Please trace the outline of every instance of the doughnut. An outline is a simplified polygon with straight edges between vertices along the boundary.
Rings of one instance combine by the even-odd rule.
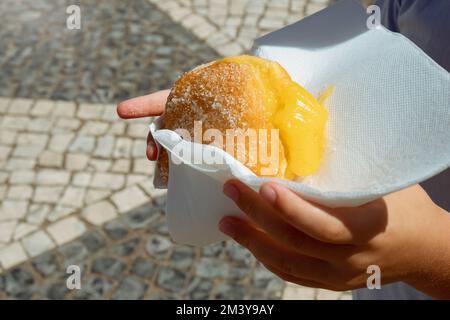
[[[261,58],[245,55],[221,59],[198,67],[182,75],[175,83],[168,97],[163,118],[163,128],[175,131],[182,129],[189,133],[190,138],[195,136],[195,130],[199,129],[204,133],[209,131],[215,133],[214,139],[207,135],[202,135],[198,143],[215,145],[231,154],[245,165],[257,176],[290,179],[313,174],[318,170],[323,155],[325,143],[325,129],[328,113],[323,103],[294,81],[280,64]],[[161,179],[167,182],[169,177],[168,166],[168,156],[166,150],[161,150],[157,164]],[[236,142],[239,138],[243,139],[240,144]]]

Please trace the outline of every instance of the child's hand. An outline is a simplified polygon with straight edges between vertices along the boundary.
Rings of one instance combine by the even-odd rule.
[[[432,202],[422,188],[414,186],[359,207],[331,209],[308,202],[285,187],[272,183],[267,183],[261,187],[259,194],[240,182],[233,180],[224,184],[224,193],[239,205],[251,220],[247,221],[234,217],[226,217],[221,221],[219,226],[222,231],[247,248],[270,270],[285,280],[306,286],[326,288],[337,291],[365,287],[368,276],[367,269],[370,265],[380,266],[382,284],[397,281],[404,281],[424,292],[439,298],[450,298],[450,216]]]
[[[144,96],[133,98],[122,102],[118,105],[117,110],[118,115],[122,118],[127,119],[146,117],[157,116],[161,115],[165,108],[165,106],[170,90],[163,90]],[[149,132],[147,140],[147,149],[146,153],[148,159],[152,161],[156,160],[157,152],[157,148],[153,138]]]

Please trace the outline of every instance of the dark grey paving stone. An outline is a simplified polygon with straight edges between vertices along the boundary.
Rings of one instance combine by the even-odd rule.
[[[218,286],[216,291],[215,298],[220,299],[244,299],[245,295],[245,291],[244,287],[238,285],[227,283],[223,283]]]
[[[37,272],[41,274],[41,275],[45,277],[49,276],[53,274],[58,270],[60,269],[56,256],[53,252],[46,252],[33,260],[32,264]]]
[[[230,270],[230,265],[225,263],[221,260],[209,258],[201,258],[197,266],[196,271],[196,275],[200,277],[209,278],[228,277]]]
[[[213,282],[211,279],[199,278],[201,277],[197,277],[193,279],[193,280],[188,286],[186,290],[186,294],[187,294],[186,298],[198,300],[201,299],[206,299],[210,298],[211,292],[213,288]]]
[[[178,292],[184,288],[186,279],[186,274],[180,271],[167,267],[165,268],[161,268],[158,275],[156,283],[158,287],[174,292]]]
[[[108,236],[113,240],[117,240],[122,239],[128,235],[129,231],[121,220],[117,219],[110,222],[105,225],[104,229]]]
[[[141,277],[149,279],[153,277],[156,272],[158,265],[154,262],[149,260],[142,257],[137,257],[134,261],[132,266],[131,269],[131,273],[132,273]]]
[[[191,268],[194,264],[195,252],[194,248],[190,247],[182,246],[176,246],[173,250],[171,255],[169,259],[170,265],[171,265],[176,268],[184,270]]]
[[[32,273],[25,268],[18,267],[11,270],[4,274],[4,289],[7,294],[12,298],[19,299],[30,299],[35,291],[35,280],[33,277]]]
[[[169,251],[172,247],[172,244],[170,240],[165,237],[157,235],[150,235],[145,245],[146,251],[153,257],[162,259],[168,255]]]
[[[118,287],[113,296],[113,299],[120,300],[133,300],[142,299],[145,293],[147,285],[136,279],[132,277],[125,277],[120,283]]]
[[[151,205],[146,204],[146,205],[140,207],[127,214],[124,218],[125,223],[127,224],[129,228],[134,229],[140,229],[145,228],[149,226],[157,219],[161,216],[161,211]]]
[[[90,0],[81,0],[82,14],[82,30],[68,30],[65,26],[67,16],[64,11],[68,5],[67,0],[39,0],[27,1],[23,4],[15,0],[2,0],[5,4],[0,13],[0,64],[2,68],[0,75],[0,96],[13,96],[110,103],[169,87],[180,74],[202,63],[216,59],[218,55],[215,51],[183,28],[171,21],[169,17],[146,0],[123,1],[119,0],[102,1]]]
[[[46,296],[48,299],[57,300],[61,300],[65,299],[69,291],[65,282],[63,281],[64,282],[59,282],[50,284],[50,285],[46,292]]]
[[[100,257],[96,259],[95,259],[92,266],[92,272],[99,274],[106,275],[112,277],[116,277],[121,275],[124,271],[126,267],[125,263],[113,257]]]
[[[66,268],[71,265],[75,265],[80,262],[81,262],[87,257],[89,253],[87,249],[82,243],[78,241],[74,241],[74,242],[69,243],[60,247],[59,252],[63,255],[64,259],[64,268]]]
[[[75,297],[78,299],[86,299],[86,295],[87,296],[92,299],[100,299],[106,294],[110,291],[113,286],[113,282],[107,279],[97,276],[93,276],[85,281],[83,281],[82,288],[76,292]]]
[[[105,247],[105,241],[102,234],[101,233],[97,231],[92,231],[94,232],[89,232],[83,235],[80,239],[80,240],[84,245],[90,253],[94,253],[101,249]]]
[[[139,244],[141,239],[137,238],[133,238],[133,239],[128,240],[116,245],[111,249],[112,253],[122,256],[127,256],[131,255]]]

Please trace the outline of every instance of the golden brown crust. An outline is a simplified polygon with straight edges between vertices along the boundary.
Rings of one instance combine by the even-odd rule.
[[[227,61],[219,61],[195,69],[183,75],[175,84],[168,98],[164,115],[164,128],[174,130],[181,128],[188,130],[190,134],[194,136],[194,121],[201,121],[203,132],[209,129],[218,129],[225,135],[226,129],[272,129],[273,127],[266,114],[264,96],[263,92],[264,88],[259,80],[248,65]],[[168,162],[167,153],[163,151],[158,161],[158,165],[162,178],[168,180]],[[262,166],[259,162],[254,165],[247,165],[255,174],[260,175]],[[275,176],[283,176],[284,170],[280,170]],[[280,153],[284,159],[284,152],[280,143]],[[206,145],[212,141],[201,141]]]

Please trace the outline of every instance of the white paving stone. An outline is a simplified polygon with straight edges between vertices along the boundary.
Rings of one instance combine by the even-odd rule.
[[[147,158],[133,159],[133,172],[136,173],[140,173],[145,174],[151,176],[153,175],[155,168],[155,164],[154,162],[150,162]]]
[[[77,119],[73,118],[59,118],[56,123],[56,127],[68,131],[73,131],[78,129],[81,125],[81,121]]]
[[[54,119],[45,117],[41,117],[37,118],[31,119],[27,125],[26,129],[29,131],[37,133],[47,133],[51,131],[54,127]]]
[[[87,166],[90,158],[90,156],[85,154],[70,153],[66,155],[65,166],[66,169],[72,171],[80,171],[86,169]]]
[[[74,207],[80,207],[83,205],[86,189],[77,187],[68,186],[59,202],[59,204]]]
[[[6,182],[8,180],[9,174],[8,172],[0,171],[0,183],[2,184]]]
[[[113,157],[116,158],[127,158],[131,155],[130,154],[132,146],[132,139],[126,138],[118,138],[116,141],[116,145],[113,152]]]
[[[9,200],[9,199],[3,201],[0,208],[0,221],[11,220],[17,220],[22,218],[26,215],[28,207],[28,201],[20,200]]]
[[[47,116],[51,114],[53,109],[55,106],[55,102],[51,100],[37,100],[31,110],[30,114],[34,116]]]
[[[70,173],[66,171],[62,170],[48,169],[42,169],[37,172],[37,176],[36,180],[39,185],[66,185],[69,183],[70,179]]]
[[[72,133],[60,133],[62,134],[57,134],[52,136],[49,143],[49,149],[53,151],[60,152],[65,152],[72,140],[74,139],[75,135]]]
[[[49,222],[54,222],[72,214],[72,213],[76,212],[77,209],[71,206],[61,205],[59,204],[53,208],[46,217]]]
[[[25,236],[37,230],[37,226],[32,224],[24,223],[22,223],[22,222],[18,224],[14,231],[14,235],[13,238],[15,241],[19,240]]]
[[[127,187],[138,184],[138,183],[149,180],[153,180],[153,178],[151,176],[139,174],[128,174],[126,180],[126,185]]]
[[[75,239],[80,236],[85,232],[86,228],[83,222],[78,219],[79,218],[73,217],[69,217],[57,222],[56,222],[51,225],[47,227],[47,230],[50,235],[55,241],[57,245],[61,245]]]
[[[121,121],[113,123],[107,133],[115,136],[123,135],[125,132],[127,124],[123,121]]]
[[[104,106],[100,105],[88,104],[81,104],[78,109],[77,117],[81,119],[90,120],[94,120],[101,119],[104,111]]]
[[[140,187],[153,199],[154,199],[165,196],[167,194],[167,190],[165,189],[156,189],[153,184],[153,180],[151,179],[147,179],[147,180],[140,183],[139,184]]]
[[[88,204],[90,204],[106,198],[110,195],[111,195],[112,191],[111,190],[99,189],[88,189],[86,193],[85,199],[85,203]]]
[[[94,225],[99,226],[110,220],[114,219],[117,215],[117,211],[115,207],[111,203],[107,201],[102,201],[88,206],[83,210],[82,215],[85,220]]]
[[[95,188],[106,189],[117,190],[123,187],[125,182],[125,178],[124,175],[119,174],[101,173],[94,173],[93,179],[91,183],[91,187]]]
[[[6,97],[0,97],[0,114],[6,113],[8,109],[11,102],[11,99]]]
[[[49,250],[53,249],[55,246],[54,242],[51,239],[44,231],[38,231],[24,238],[22,241],[23,246],[28,254],[32,257],[38,256],[40,254]]]
[[[17,224],[17,221],[13,220],[13,221],[0,222],[0,242],[8,243],[12,237],[13,235],[14,230]]]
[[[44,148],[47,143],[50,137],[46,134],[38,133],[20,133],[18,136],[17,140],[17,144],[20,145],[36,146]]]
[[[146,203],[150,200],[141,189],[136,186],[132,186],[114,194],[111,199],[119,210],[119,213],[125,213]]]
[[[35,188],[35,191],[33,199],[34,202],[43,203],[50,203],[54,204],[54,203],[58,202],[59,199],[64,189],[63,187],[45,186],[39,186]]]
[[[12,150],[12,147],[8,146],[1,146],[0,144],[0,160],[3,159],[8,159],[10,154]]]
[[[30,118],[22,116],[11,116],[7,115],[9,116],[4,116],[2,121],[1,122],[1,128],[3,129],[24,130],[27,128],[30,121]]]
[[[32,197],[33,192],[33,188],[31,186],[27,185],[20,185],[16,186],[10,186],[9,188],[7,197],[10,199],[24,200],[31,199]]]
[[[95,137],[82,135],[78,135],[74,140],[70,146],[69,151],[73,152],[88,153],[92,152],[95,146]]]
[[[341,292],[334,291],[323,289],[319,289],[317,293],[316,299],[319,300],[336,300],[340,298],[343,293]]]
[[[55,107],[53,110],[53,115],[55,116],[70,117],[74,117],[77,108],[75,103],[71,101],[56,101],[55,103]]]
[[[87,135],[99,136],[105,134],[110,126],[107,123],[99,121],[87,121],[82,127],[79,132],[82,134]]]
[[[139,123],[132,123],[128,125],[127,133],[130,137],[134,138],[138,138],[145,139],[147,136],[149,132],[149,126],[145,124]]]
[[[5,185],[0,185],[0,200],[2,200],[6,198],[7,186]]]
[[[123,173],[129,173],[130,171],[130,164],[131,164],[130,160],[126,159],[119,159],[114,162],[114,163],[111,170],[112,172]]]
[[[283,293],[282,298],[284,300],[314,300],[316,295],[317,289],[299,286],[291,283],[288,283]]]
[[[33,103],[33,101],[29,99],[18,98],[14,98],[9,106],[8,114],[27,114],[31,108]]]
[[[10,158],[7,163],[6,168],[6,170],[13,171],[20,170],[18,171],[32,169],[34,168],[36,164],[36,160],[34,159],[13,158],[12,158]]]
[[[113,136],[102,136],[104,137],[100,137],[97,141],[97,146],[93,153],[94,156],[107,158],[111,156],[114,148],[115,141],[115,137]]]
[[[44,150],[40,155],[38,160],[38,164],[42,167],[52,167],[61,168],[63,164],[63,154],[49,150]]]
[[[112,161],[111,160],[101,159],[90,159],[87,170],[89,171],[96,172],[105,172],[109,171],[112,165]]]
[[[47,216],[50,212],[51,208],[49,205],[45,204],[34,204],[30,205],[28,213],[26,217],[26,221],[29,223],[34,225],[39,226],[45,221]]]
[[[1,249],[0,250],[0,265],[5,269],[7,269],[25,261],[26,261],[27,257],[25,252],[23,248],[19,242],[14,242]]]
[[[13,152],[13,156],[15,157],[30,158],[35,158],[39,156],[43,149],[43,147],[34,145],[35,146],[27,145],[19,145],[17,146],[16,146]]]
[[[82,187],[86,187],[89,186],[92,178],[92,174],[91,173],[83,172],[76,172],[78,173],[74,173],[72,182],[74,186]]]
[[[146,140],[141,139],[139,140],[135,140],[133,141],[132,154],[133,157],[146,157],[146,151],[147,145]]]
[[[11,130],[0,130],[0,144],[7,145],[12,145],[15,143],[18,134],[17,131]]]

